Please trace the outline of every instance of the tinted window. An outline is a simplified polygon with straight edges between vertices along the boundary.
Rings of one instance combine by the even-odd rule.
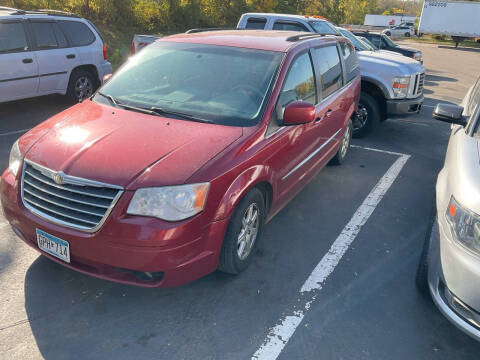
[[[273,26],[273,30],[295,31],[299,31],[308,32],[308,31],[304,25],[296,22],[275,22]]]
[[[68,43],[65,37],[65,36],[58,25],[59,24],[53,24],[53,27],[56,39],[59,47],[62,48],[67,47],[68,45]]]
[[[345,42],[340,42],[341,54],[344,60],[346,72],[346,81],[348,82],[354,79],[358,74],[358,59],[355,53],[353,47],[349,43]]]
[[[27,42],[23,26],[21,23],[0,23],[0,52],[20,51],[24,51],[28,50]]]
[[[320,72],[322,89],[322,97],[324,98],[338,89],[342,86],[342,72],[340,60],[336,46],[329,46],[325,47],[314,49],[316,55],[316,59],[318,67]]]
[[[277,111],[279,112],[278,117],[283,119],[283,110],[291,101],[301,100],[309,102],[313,104],[317,103],[316,96],[316,89],[313,70],[309,54],[307,53],[303,53],[294,60],[290,68],[285,80],[282,91],[279,98]]]
[[[246,29],[264,29],[264,28],[266,24],[266,19],[250,18],[247,20]]]
[[[381,37],[379,36],[367,36],[368,39],[378,48],[382,47],[381,46]]]
[[[35,40],[36,47],[40,49],[57,48],[58,46],[53,27],[53,23],[48,23],[32,22],[31,25]]]
[[[74,21],[59,21],[59,24],[63,31],[67,36],[71,45],[75,47],[89,45],[95,41],[95,36],[92,32],[88,27],[88,26],[83,23]]]

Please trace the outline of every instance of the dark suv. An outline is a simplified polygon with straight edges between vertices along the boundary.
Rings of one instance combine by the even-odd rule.
[[[399,53],[405,56],[415,59],[423,64],[422,51],[412,48],[398,45],[391,40],[390,37],[384,34],[367,32],[368,31],[352,31],[357,36],[361,36],[366,38],[378,48],[382,50],[386,50]]]

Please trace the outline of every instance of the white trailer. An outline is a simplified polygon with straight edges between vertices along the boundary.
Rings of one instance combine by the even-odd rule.
[[[426,0],[423,7],[419,27],[419,33],[426,33],[447,35],[452,37],[457,44],[464,39],[469,38],[480,37],[480,2],[448,1],[432,1]]]
[[[401,23],[410,22],[414,22],[416,18],[411,16],[389,15],[379,15],[365,14],[364,25],[368,26],[381,27],[388,27],[396,25],[400,25]]]

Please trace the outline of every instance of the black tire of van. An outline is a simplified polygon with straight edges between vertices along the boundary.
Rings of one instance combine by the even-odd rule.
[[[71,74],[69,82],[67,91],[67,95],[73,103],[78,103],[84,100],[89,97],[95,92],[98,87],[94,77],[92,73],[86,70],[82,69],[76,69]]]
[[[368,93],[362,92],[360,98],[359,105],[356,113],[352,115],[353,129],[353,138],[361,138],[366,136],[371,133],[380,121],[380,109],[378,104],[376,100]],[[359,126],[359,122],[364,122],[360,128]]]

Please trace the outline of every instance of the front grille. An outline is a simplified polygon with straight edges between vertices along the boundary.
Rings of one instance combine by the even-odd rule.
[[[415,84],[416,82],[415,90],[415,94],[418,95],[422,94],[424,85],[425,73],[419,73],[421,74],[417,74],[416,77]]]
[[[70,227],[86,231],[96,231],[103,223],[118,199],[122,192],[122,188],[114,185],[105,184],[62,174],[63,181],[59,182],[53,181],[57,172],[51,170],[30,162],[26,162],[24,167],[22,181],[22,197],[24,205],[33,213],[53,222]]]

